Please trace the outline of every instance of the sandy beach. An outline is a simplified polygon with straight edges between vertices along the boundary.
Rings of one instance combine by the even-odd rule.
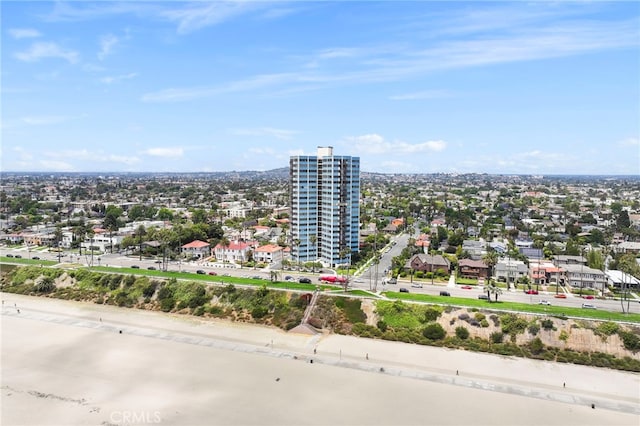
[[[476,425],[637,425],[640,420],[640,375],[604,369],[506,357],[335,335],[294,334],[271,328],[85,303],[3,294],[1,322],[1,425],[127,425],[132,424],[193,425]]]

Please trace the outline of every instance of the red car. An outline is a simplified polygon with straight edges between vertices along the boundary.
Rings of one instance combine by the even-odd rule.
[[[557,298],[567,299],[565,298],[567,298],[566,294],[560,293],[561,294],[557,294],[553,297]]]
[[[592,295],[586,295],[582,297],[585,299],[590,299],[588,300],[594,299],[594,296]]]
[[[526,290],[525,293],[528,294],[533,295],[537,295],[538,293],[538,291],[536,290],[530,289],[532,290]]]
[[[216,272],[210,271],[212,272],[208,272],[208,275],[216,276],[217,274]]]
[[[460,288],[467,290],[469,290],[473,288],[472,286],[466,285],[464,286],[463,286]]]

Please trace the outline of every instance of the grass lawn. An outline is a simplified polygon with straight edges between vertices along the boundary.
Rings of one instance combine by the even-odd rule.
[[[335,290],[341,288],[337,286],[308,284],[293,282],[273,282],[266,280],[227,276],[215,276],[185,272],[177,272],[129,268],[97,267],[89,268],[94,271],[114,273],[140,275],[152,277],[166,278],[187,279],[197,281],[201,281],[224,285],[228,284],[249,285],[258,287],[265,285],[270,288],[313,291],[319,288],[322,290]]]
[[[609,311],[568,307],[537,305],[513,302],[492,302],[490,303],[485,300],[450,297],[418,294],[411,294],[395,292],[385,292],[384,295],[389,298],[402,300],[423,302],[444,305],[450,305],[499,311],[512,311],[559,316],[577,317],[600,320],[620,321],[640,323],[640,314],[633,313],[629,314]]]
[[[477,279],[461,278],[457,278],[456,281],[457,284],[462,285],[476,285],[478,284],[478,280]]]
[[[27,265],[38,265],[49,266],[59,264],[55,261],[41,260],[22,258],[16,258],[0,257],[0,263],[7,263]]]

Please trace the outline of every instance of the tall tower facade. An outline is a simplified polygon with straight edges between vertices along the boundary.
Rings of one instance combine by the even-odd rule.
[[[290,158],[291,242],[293,259],[297,262],[319,261],[328,266],[350,263],[352,253],[359,251],[359,232],[360,162],[359,157],[343,156],[333,156],[333,147],[318,147],[317,156],[294,156]]]

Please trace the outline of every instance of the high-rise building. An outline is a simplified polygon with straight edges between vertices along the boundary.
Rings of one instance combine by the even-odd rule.
[[[292,258],[297,262],[319,261],[328,266],[350,263],[351,254],[359,250],[359,231],[360,161],[359,157],[343,156],[333,156],[333,147],[318,147],[317,156],[291,156],[290,161],[291,236]]]

